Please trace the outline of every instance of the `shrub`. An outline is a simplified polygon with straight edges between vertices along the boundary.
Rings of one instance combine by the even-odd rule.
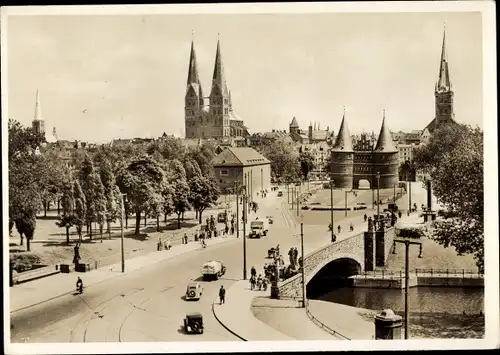
[[[401,228],[397,228],[396,233],[396,235],[402,238],[405,238],[418,239],[425,236],[424,229],[425,228],[419,227],[403,227]]]
[[[17,272],[21,272],[31,270],[34,265],[39,265],[41,262],[41,258],[39,254],[28,252],[23,253],[17,253],[13,255],[10,255],[10,259],[14,264],[14,268]]]

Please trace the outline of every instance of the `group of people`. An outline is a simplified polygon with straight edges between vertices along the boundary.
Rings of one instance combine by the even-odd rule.
[[[298,264],[298,251],[297,247],[291,247],[288,253],[290,265],[292,265],[293,268],[297,266]]]
[[[257,277],[257,273],[256,270],[254,266],[252,266],[251,271],[251,275],[250,280],[251,290],[261,290],[266,291],[267,289],[267,285],[269,284],[269,280],[266,274],[263,278],[261,274],[260,273]]]
[[[171,248],[171,243],[170,239],[167,239],[163,242],[161,238],[159,238],[157,246],[157,250],[159,251],[164,250],[170,250]],[[184,243],[184,236],[183,238],[183,245]]]

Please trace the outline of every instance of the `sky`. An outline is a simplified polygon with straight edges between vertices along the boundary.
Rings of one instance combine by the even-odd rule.
[[[287,129],[294,115],[302,129],[306,129],[310,122],[317,122],[322,129],[338,130],[345,105],[347,123],[352,133],[379,131],[384,108],[388,127],[393,131],[423,129],[434,117],[434,86],[437,81],[444,25],[450,74],[455,96],[455,117],[458,122],[483,127],[483,70],[481,12],[437,12],[433,13],[329,13],[307,14],[202,14],[170,15],[57,15],[9,16],[7,22],[8,116],[30,126],[34,115],[36,91],[40,90],[41,108],[48,132],[55,125],[59,139],[105,142],[116,138],[157,137],[164,133],[184,136],[184,105],[191,39],[194,39],[200,77],[205,95],[209,95],[218,37],[220,42],[227,83],[232,95],[233,108],[253,132]]]

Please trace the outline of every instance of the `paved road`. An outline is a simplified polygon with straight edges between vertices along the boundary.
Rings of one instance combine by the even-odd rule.
[[[83,295],[69,295],[20,311],[11,313],[12,328],[12,342],[85,342],[180,341],[207,340],[212,341],[239,340],[223,328],[213,316],[211,309],[212,302],[222,284],[226,289],[243,276],[243,250],[241,236],[240,239],[183,255],[114,279],[86,288]],[[280,211],[282,198],[268,198],[259,202],[259,216],[271,215],[275,216],[275,223],[270,226],[269,236],[259,239],[247,239],[247,265],[248,271],[254,264],[258,270],[266,261],[267,250],[279,243],[283,251],[297,244],[297,237],[290,237],[289,221],[285,222],[289,215]],[[223,260],[227,267],[227,273],[220,281],[205,282],[201,281],[204,287],[204,293],[200,301],[185,301],[183,297],[187,281],[200,279],[200,266],[207,260]],[[198,311],[203,314],[206,329],[204,335],[192,336],[184,334],[180,328],[185,312]]]

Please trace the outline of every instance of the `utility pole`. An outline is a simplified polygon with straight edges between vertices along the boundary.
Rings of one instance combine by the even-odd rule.
[[[299,190],[296,189],[296,204],[297,216],[299,216]]]
[[[378,170],[376,175],[377,181],[377,220],[379,219],[380,211],[380,205],[379,188],[380,174]]]
[[[300,232],[301,240],[301,245],[302,265],[302,273],[301,271],[302,277],[302,289],[303,297],[302,306],[306,308],[306,293],[305,274],[305,265],[304,246],[304,241],[303,236],[304,238],[303,229],[303,222],[301,222],[301,234]]]
[[[396,184],[393,184],[393,202],[395,205],[396,201]]]
[[[245,192],[242,197],[243,199],[243,251],[243,279],[246,280],[247,278],[246,255],[246,233],[247,205],[246,207],[247,201],[247,195]],[[246,192],[247,179],[245,174],[245,190]]]
[[[413,244],[414,245],[419,245],[420,247],[418,258],[422,258],[422,243],[406,239],[403,240],[399,239],[394,239],[393,244],[393,254],[396,254],[395,247],[396,243],[401,243],[405,245],[405,295],[404,300],[405,304],[404,309],[405,319],[404,330],[405,336],[405,340],[409,340],[409,246]]]
[[[124,248],[124,230],[123,226],[124,216],[124,205],[125,201],[124,196],[126,196],[126,194],[121,194],[121,270],[123,274],[125,271],[125,267]]]
[[[260,185],[261,189],[261,197],[263,198],[264,187],[263,184],[263,168],[261,168],[261,187]]]
[[[239,222],[240,224],[239,215],[239,191],[240,187],[238,187],[238,189],[236,193],[236,233],[238,239],[239,237]]]
[[[335,240],[334,239],[334,219],[333,200],[333,189],[334,181],[330,180],[330,185],[331,209],[330,208],[331,216],[330,214],[331,220],[331,241]]]
[[[287,183],[287,199],[289,205],[290,203],[290,187],[288,181]]]
[[[293,211],[294,207],[294,203],[295,191],[295,187],[296,186],[292,185],[292,192],[291,196],[292,195],[291,201],[292,207],[291,205]]]

